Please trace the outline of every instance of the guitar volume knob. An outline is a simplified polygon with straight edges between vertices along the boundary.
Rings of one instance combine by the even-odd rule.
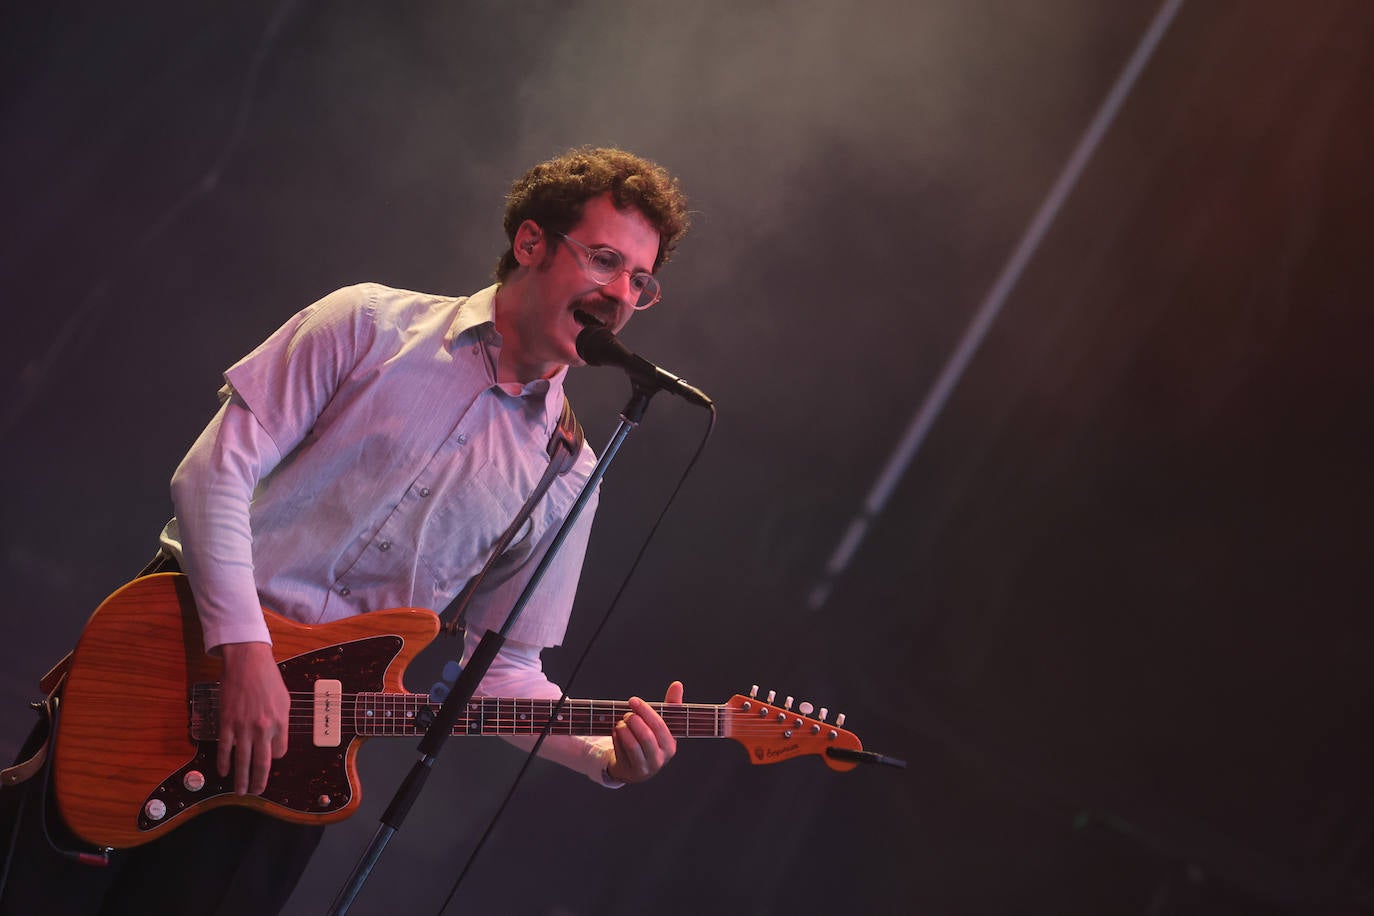
[[[155,822],[161,820],[166,816],[167,810],[166,804],[159,799],[154,798],[149,800],[144,807],[144,814],[150,820]]]
[[[191,792],[199,792],[204,788],[206,781],[204,774],[200,771],[196,770],[190,770],[184,774],[182,782],[185,789]]]

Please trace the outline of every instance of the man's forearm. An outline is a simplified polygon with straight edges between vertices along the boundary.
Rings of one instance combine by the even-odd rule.
[[[176,470],[171,485],[182,567],[189,577],[202,622],[207,650],[226,643],[270,642],[254,580],[249,506],[257,481],[280,461],[276,447],[249,411],[232,397],[206,428]]]

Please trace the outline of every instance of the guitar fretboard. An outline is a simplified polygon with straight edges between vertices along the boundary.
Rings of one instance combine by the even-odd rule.
[[[484,697],[471,700],[455,724],[454,734],[489,735],[539,734],[552,717],[550,734],[586,736],[611,735],[618,721],[633,710],[626,701],[569,699],[554,713],[557,700]],[[364,736],[419,735],[439,708],[426,694],[358,693],[352,697],[352,720],[355,732]],[[675,737],[724,737],[723,707],[709,704],[650,704],[663,718]],[[343,715],[350,714],[346,700]]]

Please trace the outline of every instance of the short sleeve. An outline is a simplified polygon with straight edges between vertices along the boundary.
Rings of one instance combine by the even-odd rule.
[[[285,456],[305,438],[342,383],[366,351],[375,334],[375,297],[369,295],[369,285],[358,285],[336,290],[295,315],[259,346],[225,372],[225,378]]]

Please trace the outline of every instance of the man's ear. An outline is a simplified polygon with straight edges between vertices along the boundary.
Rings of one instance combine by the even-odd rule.
[[[532,220],[526,219],[518,228],[513,243],[513,250],[514,256],[519,264],[524,267],[535,266],[542,262],[545,256],[545,234],[539,225]]]

